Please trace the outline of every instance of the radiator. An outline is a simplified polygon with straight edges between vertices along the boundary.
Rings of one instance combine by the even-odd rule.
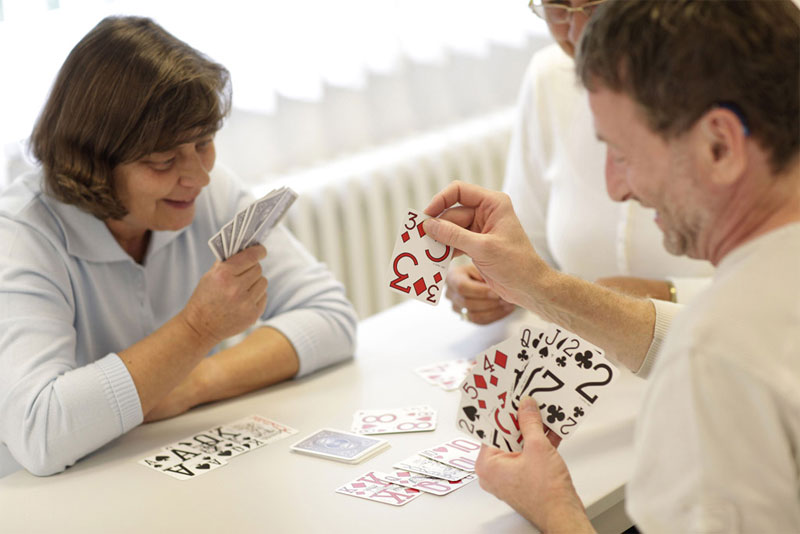
[[[408,208],[423,209],[435,193],[451,181],[457,179],[496,189],[501,187],[514,109],[509,109],[417,137],[300,172],[288,174],[253,187],[254,194],[261,196],[276,186],[287,185],[300,195],[287,215],[285,223],[298,239],[319,259],[324,262],[344,285],[348,296],[362,319],[400,302],[402,297],[386,288],[389,263],[397,231]]]

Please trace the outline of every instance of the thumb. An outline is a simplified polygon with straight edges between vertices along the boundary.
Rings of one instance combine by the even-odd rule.
[[[428,235],[438,242],[462,251],[470,256],[476,246],[478,235],[451,222],[438,218],[432,218],[424,221],[423,228]]]
[[[557,448],[561,441],[560,436],[546,427],[543,424],[538,406],[532,397],[525,397],[521,402],[518,412],[518,418],[520,427],[520,431],[525,442],[536,440],[546,437],[552,446]]]
[[[522,399],[518,412],[518,415],[521,433],[526,441],[544,433],[544,428],[539,410],[533,397],[526,397]]]

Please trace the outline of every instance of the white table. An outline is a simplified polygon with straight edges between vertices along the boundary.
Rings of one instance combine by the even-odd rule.
[[[477,481],[444,497],[425,495],[404,506],[395,507],[334,493],[334,489],[370,470],[388,470],[394,462],[461,434],[454,424],[460,394],[429,385],[412,371],[418,366],[443,360],[470,357],[514,332],[524,317],[521,311],[499,324],[481,327],[460,321],[444,302],[435,308],[412,300],[361,322],[356,359],[303,379],[285,383],[232,400],[199,407],[180,417],[138,427],[55,477],[37,478],[21,470],[0,480],[0,532],[99,532],[242,532],[461,532],[529,532],[534,529],[509,507],[481,489]],[[630,525],[622,511],[623,489],[631,470],[633,420],[641,401],[644,382],[628,374],[620,375],[614,394],[605,396],[577,435],[560,447],[588,513],[598,530],[619,532]],[[229,464],[194,480],[178,481],[145,468],[136,462],[154,449],[216,424],[228,422],[255,413],[299,429],[299,433],[231,460]],[[386,435],[392,447],[359,465],[350,465],[289,452],[289,444],[323,426],[349,430],[353,412],[362,408],[389,408],[426,403],[438,409],[439,423],[435,432]]]

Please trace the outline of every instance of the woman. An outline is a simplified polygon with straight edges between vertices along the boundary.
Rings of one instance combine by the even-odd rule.
[[[605,147],[597,140],[585,91],[578,86],[574,73],[574,56],[577,43],[592,12],[602,1],[552,2],[548,0],[533,0],[530,4],[534,13],[545,20],[556,43],[545,48],[534,55],[524,78],[518,104],[518,112],[508,154],[504,190],[511,198],[517,215],[540,256],[552,266],[562,271],[635,296],[685,303],[706,286],[713,271],[711,263],[669,255],[663,248],[661,233],[654,221],[654,212],[633,202],[615,203],[608,198],[603,177],[606,160]],[[446,297],[451,298],[453,309],[473,322],[487,324],[506,316],[516,308],[490,291],[473,265],[451,266],[448,276]]]
[[[340,285],[282,226],[274,229],[264,245],[251,247],[223,262],[216,262],[206,243],[215,232],[253,199],[215,162],[214,137],[231,105],[228,72],[148,19],[129,17],[104,19],[77,44],[63,65],[31,138],[32,152],[41,164],[39,171],[19,178],[0,197],[0,414],[0,474],[22,466],[37,475],[53,474],[143,422],[174,416],[196,405],[236,395],[318,369],[353,355],[356,317]],[[258,326],[240,344],[215,352],[220,342],[254,325]]]

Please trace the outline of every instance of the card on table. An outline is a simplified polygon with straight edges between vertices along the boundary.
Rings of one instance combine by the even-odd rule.
[[[377,472],[373,472],[377,477],[384,481],[440,496],[448,494],[464,486],[477,479],[477,476],[473,474],[468,475],[461,479],[456,481],[452,481],[421,474],[406,470],[401,470],[389,473]]]
[[[343,494],[349,495],[395,506],[402,506],[422,495],[419,490],[398,485],[383,480],[377,477],[375,472],[370,471],[362,475],[356,479],[338,488],[335,492]]]
[[[188,480],[204,474],[225,465],[226,460],[188,448],[176,447],[176,448],[163,449],[142,459],[138,463],[166,475],[179,480]]]
[[[455,438],[437,446],[420,451],[419,455],[436,461],[451,467],[465,471],[474,472],[475,468],[475,463],[481,447],[481,443],[463,438]]]
[[[223,261],[237,253],[257,243],[263,243],[272,229],[276,226],[297,197],[294,191],[286,187],[282,187],[269,193],[238,212],[233,219],[224,225],[220,231],[209,239],[208,244],[217,259]]]
[[[361,435],[328,428],[324,428],[292,445],[290,449],[296,452],[348,463],[358,463],[390,446],[386,440]]]
[[[405,470],[450,481],[456,481],[461,480],[473,473],[460,469],[417,454],[394,464],[393,468],[401,470]]]
[[[195,433],[169,445],[139,461],[143,465],[182,480],[195,477],[225,464],[229,460],[251,450],[296,433],[297,430],[257,415],[252,415],[242,419]]]
[[[439,362],[416,368],[415,372],[430,384],[438,386],[447,391],[457,390],[470,369],[474,364],[476,360],[459,359]]]
[[[370,435],[376,434],[399,433],[430,431],[436,428],[436,411],[428,405],[421,405],[402,408],[379,410],[360,410],[355,413],[351,430],[355,433]]]
[[[427,217],[414,210],[408,210],[400,229],[392,255],[389,270],[388,286],[391,290],[417,299],[432,305],[436,305],[441,295],[447,270],[454,254],[453,249],[434,240],[425,233],[422,223]]]

